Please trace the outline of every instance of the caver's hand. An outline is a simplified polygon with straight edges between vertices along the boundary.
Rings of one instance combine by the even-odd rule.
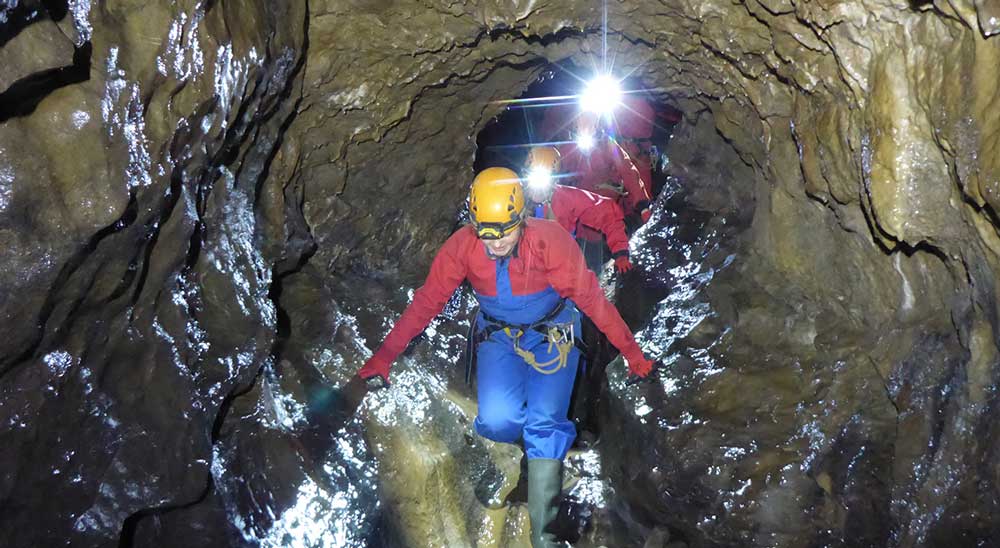
[[[626,383],[631,385],[643,382],[655,380],[659,375],[662,365],[658,360],[651,360],[644,356],[638,363],[628,362],[628,373]]]
[[[615,267],[618,272],[623,274],[633,269],[633,265],[629,259],[628,255],[623,255],[615,258]]]
[[[365,380],[365,383],[369,390],[375,390],[387,387],[389,386],[389,373],[391,364],[373,355],[357,373],[360,378]]]

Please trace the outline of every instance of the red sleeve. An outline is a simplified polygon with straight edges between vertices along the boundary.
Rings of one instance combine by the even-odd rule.
[[[580,216],[577,203],[573,198],[572,192],[576,188],[556,184],[550,200],[550,206],[556,221],[566,230],[571,233],[575,231],[577,222]]]
[[[547,280],[560,296],[571,299],[595,324],[630,363],[639,363],[644,357],[630,330],[614,306],[607,300],[594,273],[587,268],[582,253],[568,232],[559,229],[546,231],[541,235],[546,241],[543,254]]]
[[[433,261],[426,282],[415,293],[412,301],[404,311],[372,359],[391,364],[405,348],[414,337],[423,331],[434,317],[441,312],[448,300],[466,277],[467,265],[465,250],[469,234],[467,229],[463,228],[451,236],[441,248]]]
[[[580,203],[579,223],[602,232],[606,237],[608,246],[616,257],[622,253],[628,255],[628,238],[626,234],[623,211],[616,201],[581,189],[574,189],[574,199]]]
[[[629,155],[618,143],[613,141],[612,144],[613,148],[612,153],[616,170],[622,181],[624,188],[627,193],[626,200],[630,208],[637,211],[643,209],[651,200],[651,196],[648,182],[643,181],[638,169]]]

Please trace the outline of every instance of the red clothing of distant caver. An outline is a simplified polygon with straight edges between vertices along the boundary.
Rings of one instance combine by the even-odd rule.
[[[547,204],[538,204],[534,213],[536,217],[553,219],[574,236],[579,226],[596,230],[604,234],[609,248],[615,257],[628,255],[628,239],[625,228],[623,210],[614,200],[582,189],[561,185],[555,185],[552,195]]]
[[[584,150],[574,143],[560,146],[562,172],[572,177],[576,187],[620,201],[624,213],[639,212],[649,207],[652,198],[649,186],[642,178],[639,171],[627,153],[615,140],[608,137],[602,137],[597,140],[592,148]],[[600,241],[600,234],[585,227],[577,234],[583,239]]]

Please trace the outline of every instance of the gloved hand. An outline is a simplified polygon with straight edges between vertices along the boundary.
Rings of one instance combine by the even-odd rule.
[[[627,381],[628,384],[634,384],[642,381],[654,379],[656,376],[656,372],[659,368],[660,364],[656,361],[648,359],[646,356],[642,356],[641,360],[631,361],[627,361],[629,371]]]
[[[621,255],[623,256],[616,257],[614,261],[616,270],[620,273],[625,273],[629,271],[633,268],[633,264],[630,261],[628,255]]]
[[[389,385],[389,374],[391,363],[384,360],[375,355],[368,359],[364,366],[358,372],[358,376],[363,379],[371,382],[366,382],[370,388],[377,388]],[[380,383],[376,377],[382,378]]]
[[[651,209],[647,208],[641,211],[640,215],[643,223],[647,223],[651,216]]]

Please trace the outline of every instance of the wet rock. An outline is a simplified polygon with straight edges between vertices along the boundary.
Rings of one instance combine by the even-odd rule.
[[[643,545],[643,548],[664,548],[667,546],[670,539],[670,535],[668,530],[661,528],[657,528],[652,531]]]
[[[5,235],[2,313],[4,324],[2,374],[6,471],[0,496],[5,507],[3,544],[12,546],[63,543],[85,546],[146,544],[147,520],[197,531],[197,524],[177,523],[169,514],[211,498],[212,437],[217,415],[226,398],[250,385],[270,353],[274,334],[274,308],[267,297],[271,272],[254,245],[254,189],[260,172],[255,159],[268,157],[287,113],[273,104],[294,76],[294,57],[283,58],[303,37],[280,29],[265,6],[242,8],[259,14],[263,33],[254,45],[258,62],[232,67],[214,47],[203,50],[196,31],[203,22],[222,17],[222,3],[206,15],[204,7],[177,5],[172,12],[120,4],[106,10],[72,15],[94,27],[94,72],[91,79],[56,89],[44,97],[31,114],[6,121],[1,128],[0,231]],[[220,75],[230,69],[231,84],[242,85],[253,69],[263,85],[246,91],[197,83]],[[189,31],[175,58],[164,51],[172,28]],[[170,108],[171,99],[183,88],[193,100],[201,88],[201,98]],[[254,114],[225,121],[234,100]],[[208,510],[201,523],[217,524],[218,513]],[[155,59],[161,55],[169,58],[161,73]],[[161,528],[162,538],[185,538]],[[39,438],[47,441],[37,450],[27,449]],[[41,519],[47,527],[24,527]],[[234,162],[249,170],[228,170]]]
[[[975,6],[978,17],[979,26],[984,36],[989,37],[997,34],[1000,30],[1000,9],[994,4],[981,0],[976,0]]]
[[[56,24],[50,20],[46,19],[29,25],[0,49],[0,64],[6,68],[0,76],[0,94],[9,89],[13,83],[33,75],[40,75],[47,71],[52,71],[73,64],[74,43],[64,35]]]

